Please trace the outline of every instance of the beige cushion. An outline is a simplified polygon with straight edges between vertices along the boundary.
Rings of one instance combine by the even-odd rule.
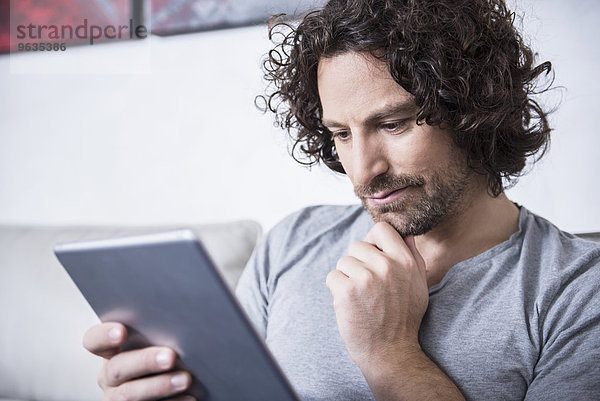
[[[590,241],[596,242],[600,242],[600,232],[591,232],[587,233],[582,233],[574,234],[577,236]]]
[[[54,256],[52,248],[58,242],[104,238],[182,227],[113,228],[109,227],[36,227],[0,226],[0,320],[2,327],[0,334],[0,400],[9,399],[45,401],[98,401],[103,397],[95,381],[101,366],[101,360],[85,351],[81,345],[82,336],[87,329],[99,321]],[[261,233],[259,224],[249,220],[223,224],[187,226],[196,232],[231,286],[235,284]]]

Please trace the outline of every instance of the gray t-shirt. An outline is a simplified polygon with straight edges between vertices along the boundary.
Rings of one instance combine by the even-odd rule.
[[[600,400],[600,245],[579,239],[561,231],[544,219],[521,207],[518,231],[510,239],[475,257],[455,265],[440,283],[430,288],[430,301],[420,329],[420,342],[424,351],[457,385],[468,400]],[[337,260],[346,253],[351,242],[363,239],[374,223],[361,206],[318,206],[304,209],[288,217],[269,232],[257,248],[241,278],[237,290],[238,297],[285,373],[303,400],[374,400],[373,396],[358,367],[352,362],[337,329],[331,294],[325,284],[326,275],[335,268]]]

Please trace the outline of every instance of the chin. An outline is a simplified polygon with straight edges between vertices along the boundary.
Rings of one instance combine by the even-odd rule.
[[[402,237],[411,236],[417,236],[422,235],[428,232],[436,225],[433,221],[415,216],[408,216],[402,213],[394,212],[384,212],[386,213],[372,214],[374,221],[379,222],[385,222],[391,225]]]
[[[409,232],[409,224],[407,224],[407,220],[403,214],[396,212],[385,212],[387,213],[372,214],[373,220],[376,222],[385,222],[391,225],[400,235],[404,237],[408,235],[414,235]]]

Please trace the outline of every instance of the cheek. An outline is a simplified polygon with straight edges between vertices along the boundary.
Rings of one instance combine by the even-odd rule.
[[[421,139],[416,131],[410,138],[403,138],[399,140],[389,142],[388,147],[389,163],[391,168],[391,172],[398,174],[402,173],[423,174],[429,170],[437,158],[432,153],[432,147],[429,141],[425,141]]]
[[[422,126],[422,128],[417,134],[421,140],[413,141],[409,150],[409,156],[412,163],[422,169],[429,170],[438,166],[447,166],[453,160],[460,156],[453,144],[452,139],[449,133],[440,129],[426,126]]]

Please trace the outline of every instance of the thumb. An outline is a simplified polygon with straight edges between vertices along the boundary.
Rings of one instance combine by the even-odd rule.
[[[426,265],[424,260],[422,256],[418,250],[416,246],[414,236],[410,235],[403,238],[405,242],[412,254],[416,261],[418,266],[422,269],[423,272],[426,272]]]

